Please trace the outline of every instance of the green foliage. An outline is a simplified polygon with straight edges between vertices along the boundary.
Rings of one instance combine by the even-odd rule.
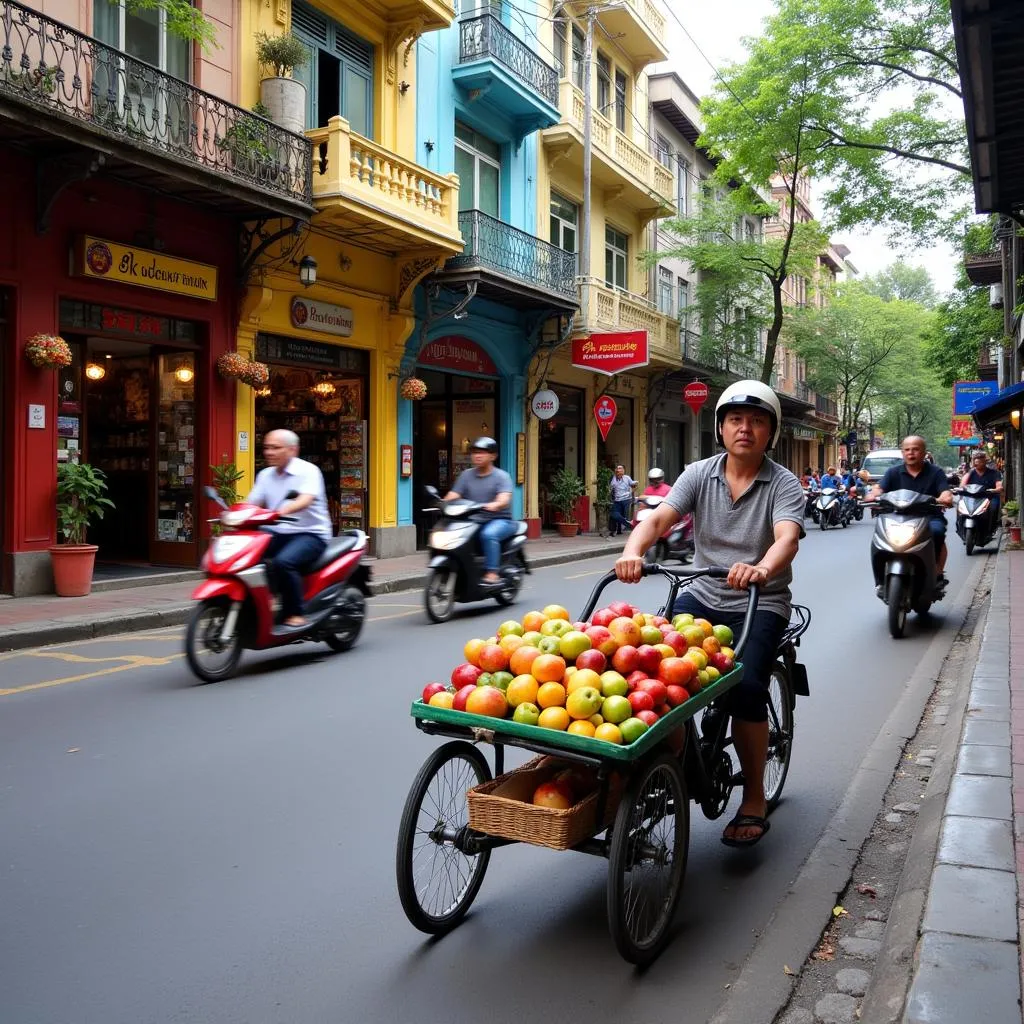
[[[305,66],[309,59],[309,48],[297,38],[290,34],[270,36],[262,32],[256,34],[256,53],[260,69],[267,69],[273,72],[273,77],[284,77],[291,74],[295,68]]]
[[[135,14],[145,11],[164,11],[166,15],[167,28],[169,32],[187,41],[199,44],[205,52],[219,47],[213,25],[189,0],[125,0],[126,13]],[[110,0],[116,7],[120,0]]]
[[[106,508],[114,508],[113,502],[106,497],[107,486],[105,474],[88,464],[67,462],[58,464],[57,475],[57,507],[58,527],[66,544],[85,544],[87,527],[93,519],[102,519]]]
[[[1020,511],[1020,505],[1018,501],[1012,499],[1004,503],[1003,507],[1004,515],[1015,523]]]
[[[862,278],[861,283],[866,291],[886,301],[898,300],[915,302],[929,309],[934,309],[939,301],[931,276],[926,268],[913,266],[901,260],[897,260],[879,273]]]
[[[599,464],[597,468],[596,491],[598,504],[610,504],[610,485],[613,474],[613,470],[609,467],[603,464]]]
[[[252,117],[246,114],[239,114],[235,121],[226,131],[224,137],[216,141],[219,149],[230,153],[235,163],[247,168],[254,164],[269,162],[271,155],[269,146],[268,125],[258,117]]]
[[[235,485],[244,477],[244,472],[232,462],[223,462],[218,465],[210,465],[213,485],[219,497],[228,505],[236,503],[240,497]]]
[[[577,500],[585,494],[583,482],[577,474],[566,467],[561,467],[551,479],[548,489],[548,499],[551,505],[561,514],[563,522],[574,522]]]

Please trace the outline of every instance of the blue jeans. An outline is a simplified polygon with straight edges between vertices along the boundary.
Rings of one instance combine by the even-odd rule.
[[[929,524],[933,539],[936,553],[939,552],[944,542],[947,530],[947,525],[945,516],[941,515],[936,515],[929,518]]]
[[[630,499],[613,500],[610,518],[611,533],[616,534],[620,534],[624,527],[628,526],[630,521],[629,518]]]
[[[283,617],[301,616],[303,612],[303,572],[317,560],[326,548],[326,541],[319,535],[302,533],[294,534],[275,533],[272,537],[265,556],[268,561],[273,560],[277,586],[281,598]]]
[[[497,572],[501,563],[501,543],[515,534],[518,525],[513,519],[501,518],[490,520],[483,525],[480,532],[480,540],[485,562],[485,568],[487,572]]]

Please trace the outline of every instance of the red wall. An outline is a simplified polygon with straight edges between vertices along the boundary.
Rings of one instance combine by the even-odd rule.
[[[234,386],[214,373],[215,358],[233,348],[236,307],[235,275],[237,227],[208,211],[101,178],[68,187],[52,206],[49,231],[43,236],[36,233],[35,182],[32,163],[6,149],[0,165],[0,286],[14,287],[7,350],[4,354],[6,473],[0,486],[5,513],[2,549],[7,552],[44,549],[55,540],[56,430],[56,372],[32,368],[21,352],[26,339],[37,332],[58,333],[59,298],[70,298],[205,323],[209,344],[197,358],[197,373],[206,384],[198,391],[203,404],[196,419],[204,446],[196,456],[206,464],[232,458],[234,423]],[[70,252],[74,235],[84,233],[149,248],[148,231],[162,241],[165,253],[219,266],[217,302],[184,298],[148,289],[70,276]],[[29,403],[46,405],[46,429],[27,429]],[[201,470],[200,483],[208,482]]]

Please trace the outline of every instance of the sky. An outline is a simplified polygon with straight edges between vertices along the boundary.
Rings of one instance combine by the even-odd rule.
[[[771,0],[667,0],[691,37],[691,41],[670,13],[667,18],[669,48],[673,58],[657,70],[673,70],[700,96],[709,91],[715,79],[715,72],[708,61],[717,68],[744,58],[743,37],[758,35],[764,18],[775,8]],[[952,289],[955,276],[955,253],[946,243],[935,244],[926,251],[893,252],[882,228],[866,231],[838,231],[833,237],[834,242],[846,244],[851,249],[849,258],[862,275],[875,274],[902,256],[909,264],[927,267],[940,294]]]

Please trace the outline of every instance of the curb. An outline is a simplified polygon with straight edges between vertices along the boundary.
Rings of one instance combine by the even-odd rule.
[[[81,618],[53,622],[46,624],[28,623],[25,628],[0,631],[0,651],[13,651],[49,645],[92,639],[121,633],[134,632],[185,624],[193,608],[192,601],[159,609],[97,619]],[[531,569],[542,568],[620,553],[621,543],[590,547],[580,551],[565,551],[543,555],[530,559]],[[428,575],[426,569],[370,582],[371,597],[417,589],[424,584]]]

